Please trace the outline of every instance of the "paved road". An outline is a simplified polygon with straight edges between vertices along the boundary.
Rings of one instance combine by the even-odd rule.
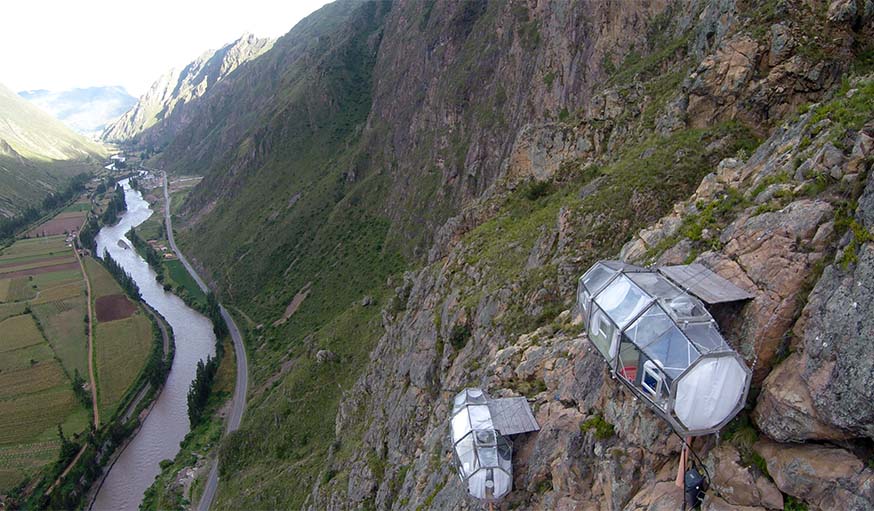
[[[232,405],[226,426],[226,434],[238,430],[245,409],[248,384],[248,369],[247,358],[241,334],[233,319],[224,307],[220,305],[221,315],[228,327],[234,345],[237,373]],[[168,188],[168,180],[166,172],[162,172],[164,177],[165,219],[165,228],[170,246],[184,266],[196,281],[198,285],[206,294],[210,290],[175,244],[170,213],[170,200]],[[198,511],[207,511],[214,499],[218,483],[218,461],[216,457],[213,461],[201,499],[197,507]]]

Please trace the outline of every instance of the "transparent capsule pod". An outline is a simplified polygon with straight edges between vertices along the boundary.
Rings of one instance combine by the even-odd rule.
[[[716,432],[735,416],[745,404],[752,374],[740,356],[730,347],[719,332],[716,323],[701,300],[681,288],[657,270],[643,268],[615,261],[602,261],[597,263],[580,278],[577,291],[578,310],[582,315],[589,339],[610,366],[612,372],[637,395],[646,401],[679,432],[686,437]],[[733,286],[714,274],[707,274],[707,285]]]

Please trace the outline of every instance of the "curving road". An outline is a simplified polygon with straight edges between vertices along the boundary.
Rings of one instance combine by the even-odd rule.
[[[248,384],[248,369],[247,358],[241,334],[233,319],[224,307],[220,305],[221,315],[227,325],[233,341],[236,359],[236,381],[232,405],[226,426],[226,434],[238,430],[245,409]],[[170,211],[170,200],[168,188],[168,178],[166,172],[161,171],[163,175],[163,185],[165,204],[165,228],[170,246],[184,266],[204,292],[208,293],[209,289],[175,244]],[[200,501],[197,507],[198,511],[208,511],[216,493],[218,482],[218,461],[216,457],[212,463],[208,478]]]

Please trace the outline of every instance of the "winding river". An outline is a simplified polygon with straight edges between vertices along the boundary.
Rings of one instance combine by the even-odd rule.
[[[131,275],[138,285],[144,300],[164,317],[171,326],[175,335],[175,357],[166,383],[152,410],[137,433],[111,468],[93,503],[92,510],[122,511],[137,510],[145,492],[160,471],[159,461],[174,458],[179,450],[179,444],[189,430],[187,411],[187,394],[190,383],[194,378],[197,361],[214,354],[215,337],[209,320],[189,307],[175,295],[164,291],[155,279],[156,275],[143,258],[131,248],[122,248],[119,240],[125,240],[125,245],[132,246],[125,236],[131,227],[139,226],[154,213],[139,191],[131,189],[126,179],[120,183],[124,186],[127,211],[116,226],[102,228],[97,238],[98,253],[102,254],[105,249]]]

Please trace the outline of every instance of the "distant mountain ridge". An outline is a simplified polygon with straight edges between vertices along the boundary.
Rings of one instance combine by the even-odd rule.
[[[0,83],[0,217],[13,216],[38,203],[48,194],[60,189],[69,177],[85,171],[99,163],[106,153],[102,146],[73,131],[61,122],[7,88]]]
[[[147,92],[122,116],[106,127],[101,136],[104,141],[124,142],[143,148],[159,148],[189,123],[193,115],[191,108],[192,100],[198,98],[242,64],[259,56],[272,47],[273,40],[268,38],[258,38],[251,34],[245,34],[237,40],[219,49],[206,52],[183,68],[170,70],[153,83]]]
[[[64,91],[34,90],[18,92],[20,96],[41,108],[79,133],[92,137],[98,137],[106,127],[110,123],[126,112],[136,103],[136,99],[121,86],[103,86],[99,87],[76,88]]]

